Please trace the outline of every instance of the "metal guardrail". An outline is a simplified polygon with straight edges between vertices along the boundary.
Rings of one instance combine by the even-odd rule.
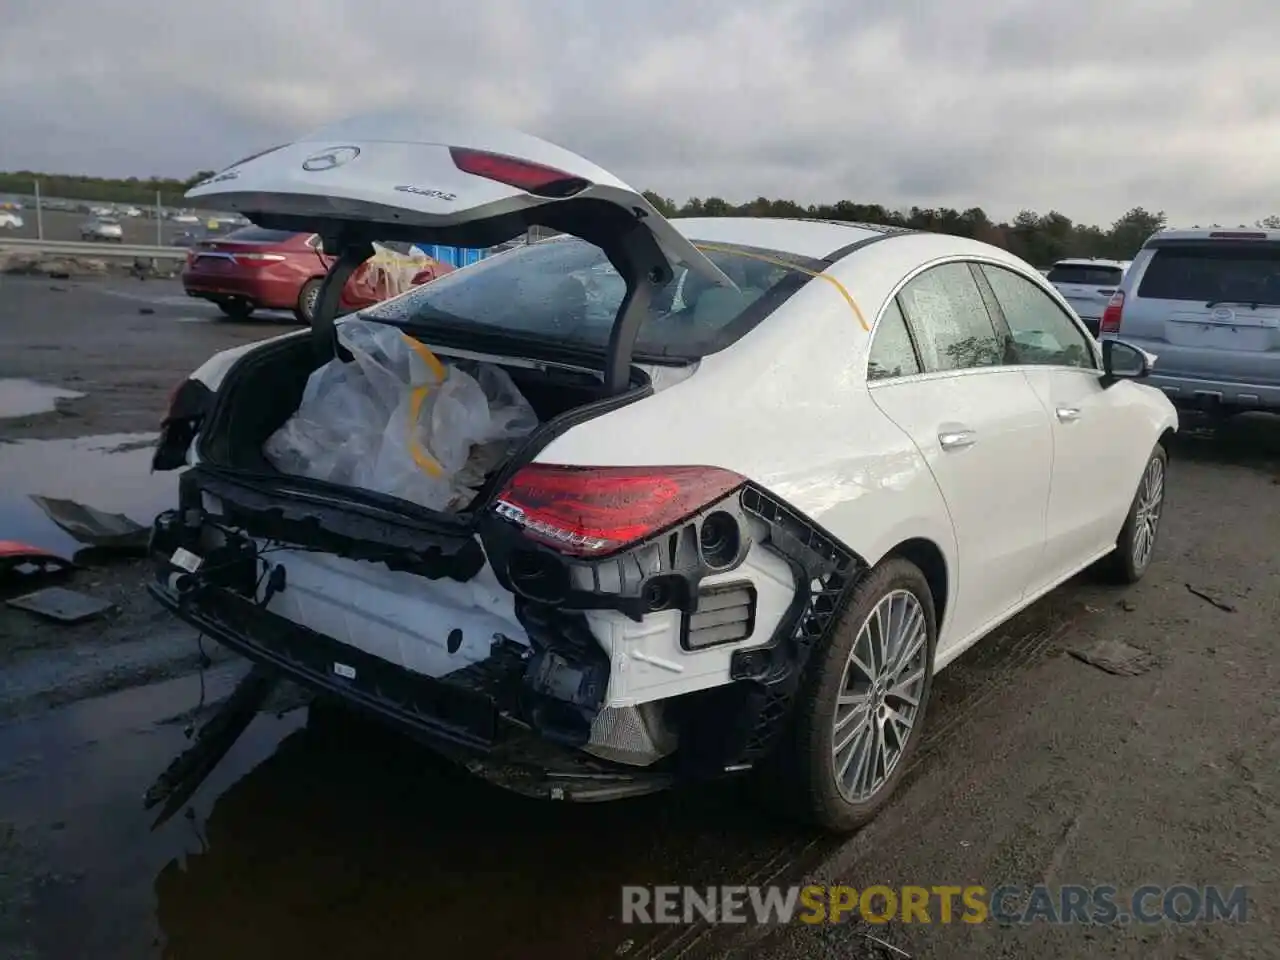
[[[50,241],[4,237],[0,234],[0,250],[19,250],[51,256],[88,256],[98,258],[116,257],[184,260],[189,252],[183,247],[175,247],[119,244],[110,242]]]

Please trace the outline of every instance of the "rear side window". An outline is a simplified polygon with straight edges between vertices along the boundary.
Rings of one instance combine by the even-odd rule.
[[[887,306],[877,327],[870,351],[867,378],[872,381],[912,375],[922,372],[902,313],[895,299]]]
[[[899,295],[902,307],[915,335],[925,369],[930,372],[957,370],[1000,365],[1005,354],[1007,338],[997,333],[990,314],[969,265],[965,263],[948,263],[929,269],[908,283]]]
[[[1059,264],[1051,268],[1046,277],[1053,284],[1072,284],[1113,287],[1118,286],[1123,278],[1123,270],[1117,267],[1104,265]]]
[[[1139,285],[1136,296],[1143,298],[1199,302],[1203,304],[1227,302],[1280,304],[1280,244],[1268,243],[1239,244],[1207,242],[1156,248]]]

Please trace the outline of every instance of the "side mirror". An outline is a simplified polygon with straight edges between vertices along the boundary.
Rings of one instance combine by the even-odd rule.
[[[1108,381],[1113,382],[1120,379],[1130,379],[1139,380],[1148,376],[1157,358],[1133,345],[1119,340],[1107,339],[1102,342],[1103,369]]]

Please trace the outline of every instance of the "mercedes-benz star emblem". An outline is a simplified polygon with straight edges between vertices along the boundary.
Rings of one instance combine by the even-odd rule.
[[[360,149],[353,146],[336,146],[312,155],[303,161],[302,168],[309,172],[319,172],[333,169],[349,162],[360,154]]]

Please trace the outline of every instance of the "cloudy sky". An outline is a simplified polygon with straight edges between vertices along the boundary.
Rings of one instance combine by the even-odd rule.
[[[524,128],[584,154],[635,185],[675,197],[719,195],[738,203],[761,194],[810,202],[846,199],[897,206],[981,206],[1000,219],[1027,207],[1105,224],[1135,204],[1167,211],[1174,222],[1241,222],[1280,211],[1280,4],[1273,0],[706,0],[394,0],[116,0],[0,0],[0,167],[125,176],[176,175],[217,167],[364,107],[406,106],[429,114],[474,115]]]

